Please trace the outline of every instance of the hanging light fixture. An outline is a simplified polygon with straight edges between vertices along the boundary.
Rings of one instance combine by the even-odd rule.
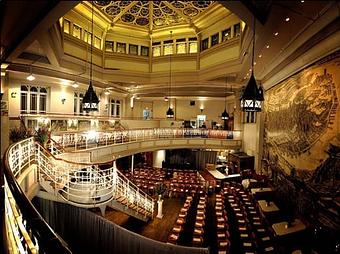
[[[32,66],[30,66],[30,75],[25,78],[30,81],[31,81],[35,80],[35,76],[33,76],[32,71]]]
[[[264,101],[263,90],[261,84],[258,88],[254,75],[254,60],[255,38],[255,18],[254,16],[253,27],[253,35],[252,56],[252,64],[251,75],[247,85],[240,99],[241,101],[241,110],[247,112],[261,112],[262,108],[262,102]]]
[[[166,117],[169,118],[174,118],[174,112],[172,108],[171,107],[171,93],[172,77],[172,67],[171,63],[172,57],[171,58],[172,54],[172,51],[169,55],[169,60],[170,66],[169,71],[170,69],[169,74],[169,92],[168,101],[169,107],[167,111],[166,112]],[[172,31],[170,31],[170,39],[172,39]],[[173,44],[172,45],[173,47]]]
[[[93,22],[93,2],[92,4],[92,12],[91,31],[92,31],[91,38],[91,42],[90,46],[91,50],[90,52],[91,56],[90,61],[90,81],[88,89],[85,94],[82,102],[83,110],[87,112],[94,111],[98,111],[98,108],[99,100],[93,88],[92,84],[93,68],[92,64],[93,52]]]
[[[229,119],[229,115],[226,109],[227,108],[226,103],[227,105],[226,101],[227,93],[227,85],[228,79],[226,76],[226,80],[225,93],[225,108],[221,115],[221,119],[223,120],[227,120]]]

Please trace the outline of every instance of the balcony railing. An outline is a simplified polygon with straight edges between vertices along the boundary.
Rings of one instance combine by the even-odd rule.
[[[97,132],[93,130],[85,132],[69,132],[53,133],[51,136],[61,148],[76,150],[87,149],[95,147],[106,146],[116,144],[152,140],[170,139],[189,138],[207,138],[212,139],[235,140],[240,140],[240,131],[211,130],[209,129],[194,129],[172,128],[155,128],[151,129],[138,129],[119,131],[102,132],[102,131]]]

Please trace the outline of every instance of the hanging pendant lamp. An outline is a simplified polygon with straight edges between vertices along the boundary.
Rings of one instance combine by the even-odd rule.
[[[228,79],[226,76],[226,80],[225,93],[225,108],[221,115],[221,119],[223,120],[227,120],[229,119],[229,115],[226,109],[227,108],[226,103],[227,105],[226,101],[227,93],[227,85]]]
[[[88,89],[86,92],[82,101],[82,104],[84,111],[89,112],[94,111],[98,111],[99,100],[93,88],[92,84],[93,68],[92,64],[93,52],[93,6],[93,2],[92,4],[92,14],[91,29],[92,31],[90,48],[91,48],[90,68],[90,81]]]
[[[241,101],[241,110],[247,112],[261,112],[262,110],[262,102],[264,101],[263,90],[262,86],[258,87],[256,80],[254,76],[254,60],[255,38],[255,18],[254,16],[253,29],[253,35],[252,56],[252,72],[250,78],[246,87],[240,99]]]
[[[171,58],[172,53],[172,51],[169,55],[169,60],[170,66],[169,71],[170,69],[169,74],[169,94],[168,98],[169,106],[167,111],[166,112],[166,117],[169,118],[174,118],[174,112],[171,106],[171,93],[172,77],[172,67],[171,62],[172,56]],[[172,39],[172,31],[170,31],[170,39]],[[173,47],[173,44],[172,45]]]

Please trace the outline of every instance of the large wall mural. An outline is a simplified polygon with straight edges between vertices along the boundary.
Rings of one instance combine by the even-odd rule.
[[[339,107],[340,89],[340,52],[336,52],[311,66],[296,74],[272,88],[266,92],[265,111],[265,131],[264,156],[273,161],[289,175],[292,169],[308,171],[315,170],[328,156],[326,152],[331,144],[340,146],[340,111]]]

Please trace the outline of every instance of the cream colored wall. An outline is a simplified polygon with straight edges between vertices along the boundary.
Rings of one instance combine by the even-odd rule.
[[[125,127],[129,129],[137,129],[154,128],[159,128],[159,120],[133,120],[123,119],[122,121],[121,119],[121,124]]]
[[[9,116],[12,117],[16,117],[20,115],[20,90],[21,82],[18,80],[10,79],[9,84],[8,93],[9,111]],[[15,97],[13,98],[11,97],[12,93]]]
[[[115,68],[125,70],[134,71],[147,72],[149,71],[149,67],[148,58],[140,56],[139,57],[135,56],[132,56],[124,55],[124,60],[120,58],[116,57],[118,56],[116,55],[120,53],[111,53],[113,54],[109,56],[107,54],[104,59],[104,67],[107,68]]]
[[[172,71],[195,71],[196,69],[196,63],[197,63],[196,59],[196,55],[193,57],[189,55],[173,55],[171,61],[171,65]],[[155,72],[169,72],[170,68],[170,57],[168,56],[164,56],[160,57],[157,57],[153,58],[152,67],[152,71]]]
[[[213,48],[212,49],[208,49],[201,54],[200,61],[200,65],[201,69],[208,68],[206,67],[212,66],[231,60],[237,59],[239,56],[239,52],[240,48],[238,43],[234,43],[229,46],[229,42],[225,42],[227,43],[223,45],[217,45]]]
[[[168,107],[168,102],[166,102],[163,100],[154,100],[153,103],[153,116],[154,118],[158,118],[162,119],[166,118],[166,112],[169,106]]]
[[[50,88],[50,98],[49,102],[50,108],[49,112],[56,113],[73,114],[74,102],[74,94],[73,89],[72,87],[52,85]],[[66,99],[64,103],[63,105],[61,99],[62,99],[64,98]]]

